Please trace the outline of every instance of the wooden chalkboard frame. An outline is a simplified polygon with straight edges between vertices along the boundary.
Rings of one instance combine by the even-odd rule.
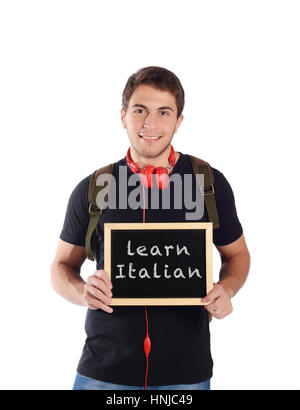
[[[213,268],[212,264],[213,256],[213,230],[211,222],[184,222],[174,223],[165,222],[161,223],[104,223],[104,269],[109,275],[111,280],[111,230],[139,230],[156,229],[160,230],[167,229],[174,229],[178,230],[183,229],[190,229],[205,230],[206,250],[206,295],[213,287]],[[202,302],[202,298],[177,298],[179,297],[167,298],[116,298],[112,297],[112,306],[133,306],[162,305],[166,306],[177,305],[206,305]]]

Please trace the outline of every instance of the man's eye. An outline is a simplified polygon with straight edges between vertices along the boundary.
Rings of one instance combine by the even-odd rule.
[[[166,111],[161,111],[161,115],[163,116],[167,116],[170,114]]]
[[[144,112],[144,110],[140,108],[141,109],[136,109],[135,112],[140,114]]]

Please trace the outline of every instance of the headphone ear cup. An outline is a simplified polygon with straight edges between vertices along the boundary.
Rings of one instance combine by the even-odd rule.
[[[151,165],[149,165],[141,170],[142,177],[142,181],[143,185],[147,188],[152,188],[153,185],[152,180],[152,176],[155,171],[155,167]]]
[[[127,152],[126,158],[127,162],[128,165],[132,172],[137,173],[139,172],[139,168],[137,164],[132,160],[130,153],[130,147]]]
[[[156,168],[155,176],[156,182],[157,185],[160,190],[164,189],[168,187],[169,179],[169,175],[167,169],[163,167],[160,167]]]

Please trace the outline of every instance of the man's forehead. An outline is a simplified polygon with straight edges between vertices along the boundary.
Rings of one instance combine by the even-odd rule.
[[[144,106],[148,108],[152,108],[154,107],[158,108],[163,107],[169,107],[173,109],[177,109],[175,97],[168,91],[158,89],[154,87],[146,85],[139,85],[133,93],[130,99],[129,104],[131,107],[138,104],[139,105]]]

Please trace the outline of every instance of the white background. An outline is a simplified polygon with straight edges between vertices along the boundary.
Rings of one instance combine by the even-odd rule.
[[[0,389],[71,389],[85,337],[84,329],[85,309],[68,303],[51,289],[49,271],[64,218],[68,197],[77,183],[100,166],[124,157],[129,145],[127,135],[120,122],[121,94],[129,75],[146,65],[159,65],[174,71],[180,78],[186,93],[185,118],[173,141],[175,150],[199,156],[224,173],[234,190],[238,213],[252,258],[249,279],[238,295],[233,299],[234,313],[221,321],[213,320],[211,327],[214,365],[213,389],[300,389],[299,326],[299,162],[300,56],[300,6],[298,1],[255,0],[247,1],[154,0],[150,1],[26,1],[2,0],[0,4],[1,204],[1,308]],[[87,261],[83,267],[84,276],[95,271],[94,263]],[[220,264],[218,254],[214,252],[214,272],[217,279]]]

